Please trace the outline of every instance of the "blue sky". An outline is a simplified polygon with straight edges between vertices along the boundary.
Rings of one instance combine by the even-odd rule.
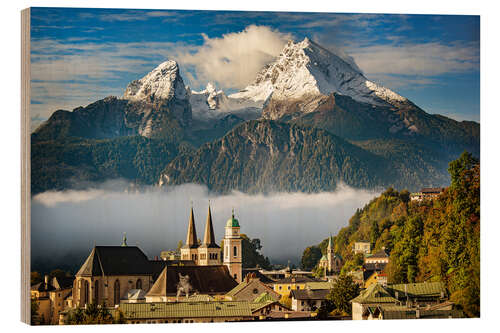
[[[179,62],[184,81],[194,89],[202,89],[210,80],[227,92],[234,92],[250,83],[259,69],[277,55],[288,38],[298,41],[307,36],[327,48],[350,55],[368,78],[389,88],[408,98],[428,112],[442,114],[458,120],[479,120],[480,96],[479,62],[480,46],[479,16],[427,15],[334,14],[326,13],[134,10],[58,8],[33,8],[31,25],[32,51],[32,118],[34,127],[58,109],[72,109],[110,95],[120,96],[129,82],[142,76],[167,59],[173,59]]]

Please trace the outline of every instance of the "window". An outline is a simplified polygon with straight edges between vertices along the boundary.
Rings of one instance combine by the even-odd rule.
[[[117,279],[114,284],[114,304],[119,304],[120,300],[120,284],[118,279]]]
[[[94,286],[94,303],[98,304],[99,302],[99,281],[97,281],[99,280],[95,281]]]
[[[237,248],[235,245],[233,248],[234,257],[237,257]]]
[[[142,280],[140,279],[139,278],[136,282],[136,289],[142,289]]]
[[[83,283],[83,303],[85,304],[89,303],[89,285],[88,281],[85,280]]]

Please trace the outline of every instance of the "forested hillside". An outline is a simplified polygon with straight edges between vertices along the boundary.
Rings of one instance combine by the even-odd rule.
[[[188,146],[180,145],[161,139],[152,139],[139,136],[131,136],[111,139],[104,139],[98,140],[78,138],[69,138],[62,140],[52,140],[31,143],[31,193],[36,194],[48,190],[62,190],[70,188],[78,188],[90,182],[100,182],[110,179],[123,178],[139,184],[153,184],[158,178],[163,167],[175,157],[179,152],[187,150]]]
[[[390,188],[355,213],[351,218],[347,227],[341,229],[334,239],[335,251],[343,256],[345,263],[343,272],[355,269],[362,263],[362,258],[355,257],[352,252],[352,245],[358,240],[370,240],[375,252],[384,247],[390,252],[390,262],[387,268],[389,283],[400,283],[444,280],[450,293],[450,299],[461,306],[468,316],[479,316],[480,308],[480,163],[471,154],[464,152],[458,159],[450,163],[448,168],[451,178],[451,184],[439,198],[431,201],[411,202],[407,190],[399,192]],[[326,240],[317,246],[307,248],[302,259],[303,265],[312,266],[316,260],[318,249],[324,252]]]

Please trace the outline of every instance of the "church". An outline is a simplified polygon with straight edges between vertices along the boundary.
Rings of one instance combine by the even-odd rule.
[[[327,250],[327,254],[322,256],[319,263],[319,267],[323,268],[325,276],[327,276],[339,273],[341,269],[343,264],[340,255],[335,254],[333,244],[332,238],[330,235]]]
[[[225,228],[225,235],[223,240],[224,246],[223,254],[220,246],[216,244],[211,212],[209,204],[205,228],[203,242],[199,245],[196,230],[195,220],[192,206],[189,220],[187,233],[186,242],[181,249],[181,261],[192,260],[197,266],[207,266],[224,264],[228,269],[232,277],[239,283],[242,281],[242,248],[239,221],[235,218],[233,209],[231,218],[227,220]]]
[[[72,297],[72,305],[81,307],[91,303],[104,304],[108,306],[113,306],[125,301],[130,291],[142,291],[146,293],[146,299],[157,301],[171,300],[177,293],[177,288],[180,278],[187,278],[190,282],[191,291],[199,294],[216,295],[223,295],[235,287],[242,280],[242,242],[239,222],[234,215],[234,209],[231,217],[225,225],[224,250],[216,243],[211,211],[209,204],[203,240],[200,244],[197,237],[194,213],[192,206],[189,218],[185,245],[180,249],[180,260],[150,260],[138,246],[128,246],[125,236],[120,246],[95,246],[77,273],[73,284]]]

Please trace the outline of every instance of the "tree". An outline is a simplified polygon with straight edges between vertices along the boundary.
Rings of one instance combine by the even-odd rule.
[[[32,271],[30,275],[30,280],[31,280],[30,284],[33,285],[38,283],[42,281],[42,277],[40,273],[37,271]]]
[[[336,280],[330,293],[326,298],[334,304],[334,308],[342,311],[350,315],[352,311],[350,301],[359,295],[360,291],[358,284],[355,283],[350,275],[343,274]]]
[[[178,244],[177,242],[177,252],[181,252],[180,251],[183,245],[183,241],[182,240],[179,240]]]
[[[466,151],[464,151],[458,159],[453,161],[449,163],[448,171],[451,177],[451,187],[454,188],[466,181],[463,177],[463,173],[467,170],[471,170],[473,167],[479,163],[479,160],[475,158],[471,154]]]
[[[49,277],[52,278],[56,277],[57,278],[63,278],[68,276],[68,273],[60,269],[54,269],[49,273]]]
[[[323,278],[325,276],[325,272],[323,267],[316,266],[313,270],[313,275],[317,278]]]
[[[261,254],[260,251],[262,249],[262,245],[259,239],[250,239],[246,234],[241,234],[242,242],[242,259],[244,268],[254,267],[258,266],[265,269],[270,269],[271,265],[269,259]]]
[[[312,270],[317,264],[321,258],[322,257],[322,253],[319,247],[317,246],[309,246],[304,250],[301,261],[301,265],[302,269],[307,270]]]
[[[407,203],[410,201],[410,193],[409,191],[405,189],[406,190],[402,190],[399,194],[399,196],[402,202]]]
[[[378,224],[377,220],[373,220],[372,223],[370,231],[370,240],[371,244],[375,245],[376,242],[380,235],[379,227]]]

